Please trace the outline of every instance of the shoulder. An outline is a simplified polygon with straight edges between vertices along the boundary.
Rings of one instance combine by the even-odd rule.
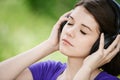
[[[107,73],[107,72],[102,71],[102,72],[99,73],[95,79],[96,80],[120,80],[120,79],[117,78],[117,77]]]
[[[63,70],[64,72],[65,67],[66,69],[66,64],[61,62],[48,60],[48,61],[39,62],[35,63],[30,66],[29,65],[29,69],[31,72],[34,80],[39,80],[40,79],[47,80],[53,78],[56,78]],[[52,79],[54,80],[56,79]]]
[[[66,64],[58,61],[47,60],[49,61],[38,62],[31,65],[30,68],[34,67],[38,68],[36,67],[41,68],[46,68],[44,67],[48,68],[59,67],[64,67],[65,65]]]

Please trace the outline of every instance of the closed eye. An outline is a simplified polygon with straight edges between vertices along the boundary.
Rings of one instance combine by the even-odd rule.
[[[80,30],[80,32],[84,35],[88,34],[84,32],[85,31]]]
[[[67,25],[73,25],[73,24],[68,22]]]

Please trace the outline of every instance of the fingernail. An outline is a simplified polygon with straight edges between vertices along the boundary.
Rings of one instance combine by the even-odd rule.
[[[119,39],[120,38],[120,34],[118,34]]]
[[[104,36],[104,33],[100,34],[103,36]]]

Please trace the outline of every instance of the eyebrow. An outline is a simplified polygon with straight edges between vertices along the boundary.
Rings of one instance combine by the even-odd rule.
[[[75,19],[71,16],[69,16],[70,18],[74,20]]]
[[[92,29],[86,25],[84,24],[81,25],[87,28],[91,31],[92,31]]]
[[[92,29],[86,25],[84,24],[81,25],[87,28],[91,31],[92,31]],[[71,16],[68,16],[73,20],[75,19]]]

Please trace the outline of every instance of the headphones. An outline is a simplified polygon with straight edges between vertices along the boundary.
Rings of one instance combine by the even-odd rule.
[[[114,11],[116,15],[115,18],[116,16],[116,24],[117,30],[117,34],[120,34],[120,4],[118,3],[114,0],[108,0],[109,5],[110,4]]]
[[[104,43],[104,47],[105,49],[109,47],[110,44],[114,41],[118,34],[120,34],[120,4],[115,1],[116,0],[107,0],[108,2],[108,3],[114,12],[115,14],[115,26],[117,27],[116,34],[113,36],[112,36],[108,34],[104,34],[105,42]],[[100,36],[94,44],[90,52],[90,54],[91,54],[98,50],[99,46],[98,46],[100,42]],[[61,23],[60,27],[61,25],[60,29],[60,33],[61,32],[64,26],[67,22],[68,21],[63,21],[65,22]]]
[[[110,34],[104,34],[105,40],[104,47],[105,49],[109,47],[110,44],[114,41],[118,34],[120,34],[120,4],[118,3],[114,0],[107,0],[109,4],[115,13],[115,26],[117,27],[116,34],[113,36],[108,35]],[[100,36],[93,46],[91,50],[90,54],[96,51],[97,49],[98,51],[99,46],[98,46],[100,42]]]

